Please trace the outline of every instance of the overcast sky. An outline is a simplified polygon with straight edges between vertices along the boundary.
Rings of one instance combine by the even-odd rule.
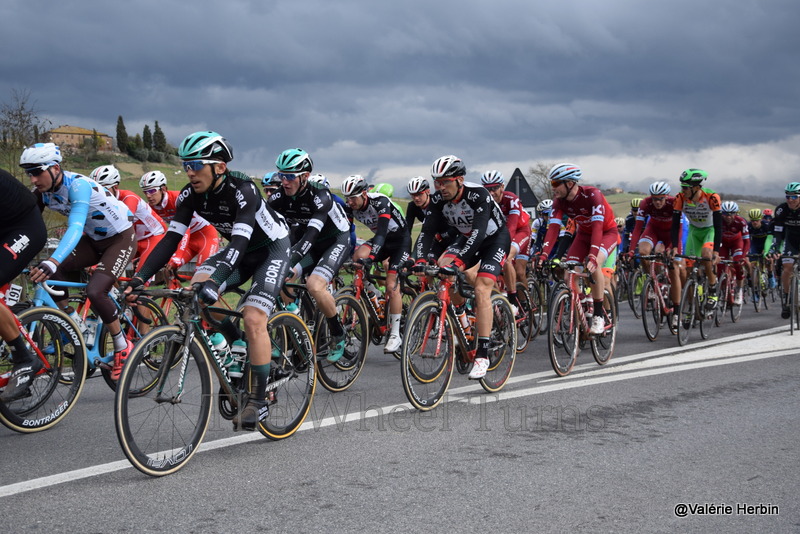
[[[224,135],[234,147],[233,168],[260,175],[272,169],[281,150],[298,146],[310,152],[317,171],[327,174],[336,186],[350,173],[402,187],[415,175],[429,176],[431,161],[447,153],[461,156],[474,180],[486,169],[499,169],[508,179],[516,166],[525,171],[534,164],[568,161],[581,165],[587,182],[641,191],[658,178],[675,184],[683,168],[698,167],[710,172],[709,188],[779,196],[786,182],[800,179],[800,31],[800,3],[795,0],[672,0],[658,3],[641,0],[528,0],[456,1],[300,0],[82,1],[6,0],[0,4],[0,101],[9,102],[12,89],[29,91],[38,111],[57,125],[68,124],[115,134],[117,116],[122,115],[131,137],[156,120],[174,146],[192,131],[210,129]]]

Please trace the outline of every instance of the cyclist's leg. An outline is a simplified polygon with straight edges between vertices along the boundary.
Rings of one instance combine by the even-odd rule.
[[[338,361],[344,353],[346,343],[344,330],[338,315],[334,297],[327,289],[329,284],[338,273],[348,255],[350,238],[348,232],[342,232],[315,251],[313,247],[311,253],[315,259],[316,265],[306,279],[306,286],[327,321],[331,335],[331,347],[327,359],[332,362]]]
[[[502,272],[502,266],[506,259],[506,255],[511,245],[510,234],[501,231],[486,239],[474,258],[467,265],[481,262],[474,282],[475,294],[475,308],[477,339],[477,349],[475,357],[475,364],[469,375],[470,380],[484,377],[489,366],[489,359],[488,354],[490,346],[493,320],[491,297],[497,278]]]

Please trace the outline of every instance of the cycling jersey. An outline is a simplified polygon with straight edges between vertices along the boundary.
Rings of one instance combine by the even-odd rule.
[[[785,202],[775,208],[775,213],[773,221],[773,231],[774,243],[773,247],[780,251],[781,245],[785,243],[787,250],[786,252],[796,254],[800,249],[800,208],[796,210],[791,210]]]
[[[629,251],[636,252],[640,238],[646,237],[646,241],[654,245],[659,241],[664,243],[665,247],[670,248],[672,243],[671,234],[671,230],[673,222],[673,217],[675,197],[671,196],[666,196],[661,208],[657,208],[651,197],[647,197],[641,201],[636,217],[635,225],[630,242]]]
[[[427,204],[423,207],[418,206],[411,201],[408,205],[406,215],[406,223],[410,232],[416,221],[424,222],[430,208],[430,198]]]
[[[356,210],[346,207],[346,213],[353,216],[357,220],[369,228],[376,235],[370,240],[371,246],[371,255],[373,259],[380,254],[382,248],[386,242],[391,242],[396,245],[402,242],[408,234],[408,228],[402,214],[387,196],[377,193],[367,193],[366,201],[362,209]]]
[[[196,194],[189,183],[182,189],[178,198],[176,211],[166,235],[158,245],[137,275],[146,280],[165,264],[183,236],[188,231],[194,212],[205,219],[222,235],[229,240],[228,246],[217,255],[212,279],[221,285],[243,260],[245,255],[268,247],[273,243],[288,236],[288,227],[285,220],[267,205],[257,188],[247,175],[236,171],[229,171],[216,189]]]
[[[707,188],[702,188],[697,192],[698,198],[693,200],[687,199],[683,191],[677,194],[675,198],[671,236],[673,244],[678,243],[678,238],[682,213],[689,222],[689,230],[690,234],[696,229],[713,228],[713,248],[717,252],[721,245],[722,222],[721,215],[721,200],[718,194]]]
[[[0,287],[12,280],[23,271],[43,247],[46,241],[47,234],[46,227],[37,206],[36,196],[27,189],[24,184],[4,170],[0,170],[0,189],[3,193],[0,197]]]
[[[167,223],[171,222],[177,210],[177,200],[181,191],[169,191],[163,191],[162,199],[158,206],[153,206],[153,210]],[[210,223],[195,213],[192,217],[189,227],[189,233],[194,233],[208,226]]]
[[[618,235],[613,211],[601,191],[593,186],[576,186],[579,190],[573,200],[555,199],[546,237],[542,247],[543,253],[549,254],[561,230],[561,219],[565,215],[572,219],[576,226],[576,236],[585,233],[591,234],[591,247],[605,248],[608,253],[612,245],[607,235],[615,234],[613,247],[615,248]]]
[[[723,217],[722,230],[722,241],[720,251],[720,257],[725,258],[738,259],[742,253],[749,250],[750,246],[750,240],[747,221],[740,216],[736,215],[728,224]]]
[[[769,251],[772,245],[773,239],[772,231],[773,232],[772,224],[762,220],[761,224],[756,228],[752,221],[748,223],[748,230],[750,237],[750,254],[761,254]]]
[[[132,191],[117,189],[117,198],[123,202],[133,214],[134,220],[134,228],[137,241],[151,237],[161,235],[165,233],[165,226],[163,221],[153,210],[147,202]]]
[[[284,216],[291,224],[299,226],[303,233],[292,246],[292,265],[305,256],[316,246],[327,249],[331,240],[336,240],[341,233],[349,233],[350,223],[342,206],[334,201],[329,190],[320,184],[307,182],[306,186],[294,196],[288,196],[281,187],[269,197],[268,203],[274,210]]]
[[[113,197],[110,192],[89,178],[69,171],[62,171],[62,182],[55,192],[35,192],[41,211],[46,207],[68,217],[67,229],[51,257],[60,263],[74,250],[84,233],[93,240],[103,240],[114,236],[132,227],[133,216],[125,204]]]

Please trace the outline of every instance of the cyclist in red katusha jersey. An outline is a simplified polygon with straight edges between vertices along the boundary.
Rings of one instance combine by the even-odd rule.
[[[576,224],[576,234],[567,254],[567,261],[577,261],[584,262],[588,271],[593,274],[602,266],[605,276],[591,276],[590,281],[594,303],[594,310],[590,332],[594,334],[602,334],[605,326],[603,308],[605,277],[610,275],[616,262],[616,255],[619,236],[613,211],[601,191],[595,187],[577,185],[582,177],[581,169],[576,165],[569,163],[561,163],[553,166],[548,173],[554,197],[553,211],[543,247],[538,260],[546,261],[560,230],[560,221],[563,215],[573,218]]]
[[[666,181],[657,181],[650,185],[649,190],[650,196],[641,201],[636,217],[636,221],[631,240],[629,255],[631,256],[637,252],[645,257],[653,252],[660,253],[670,251],[672,247],[671,229],[673,222],[673,216],[675,197],[671,195],[671,187]],[[670,298],[673,304],[680,302],[680,288],[677,269],[669,269],[670,289]],[[649,260],[642,260],[643,266],[648,269]],[[677,315],[673,318],[677,322]]]
[[[744,267],[749,271],[750,266],[747,254],[750,249],[750,239],[748,223],[744,218],[738,215],[739,207],[737,203],[732,201],[726,201],[721,204],[722,226],[721,246],[719,251],[720,259],[734,260],[733,271],[735,276],[737,289],[734,304],[739,307],[743,304]]]
[[[516,286],[517,280],[526,281],[526,267],[530,252],[532,231],[530,221],[530,217],[524,209],[518,196],[510,191],[506,191],[504,185],[504,176],[497,169],[484,172],[481,178],[482,184],[489,192],[493,199],[500,207],[501,211],[506,218],[507,227],[511,238],[511,245],[507,259],[503,266],[503,275],[509,301],[517,310],[520,306],[516,293]]]
[[[167,269],[176,270],[196,257],[196,267],[200,267],[208,258],[218,252],[220,243],[218,231],[205,219],[194,213],[192,217],[188,232],[184,235],[177,249],[167,264]],[[139,184],[149,204],[153,209],[167,224],[171,222],[176,212],[176,203],[180,192],[168,190],[166,176],[160,171],[150,171],[141,177]]]

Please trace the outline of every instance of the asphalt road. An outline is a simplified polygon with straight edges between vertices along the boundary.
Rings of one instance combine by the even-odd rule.
[[[303,532],[476,531],[671,532],[676,531],[787,532],[800,530],[798,503],[800,416],[797,382],[800,377],[799,336],[791,336],[775,308],[759,315],[746,308],[739,323],[715,328],[705,343],[693,331],[692,344],[682,349],[668,332],[652,343],[645,338],[640,321],[623,305],[617,349],[609,365],[599,367],[586,349],[570,377],[557,378],[551,370],[544,340],[536,339],[518,359],[511,381],[499,394],[488,395],[461,375],[454,376],[446,403],[429,413],[416,412],[405,402],[397,361],[373,347],[361,378],[349,391],[332,395],[319,386],[309,421],[293,438],[273,443],[256,434],[232,433],[229,423],[216,415],[199,453],[178,473],[155,480],[130,467],[117,442],[113,423],[112,394],[101,378],[90,379],[74,411],[51,431],[24,436],[0,427],[0,496],[8,532],[214,532],[284,530]]]

